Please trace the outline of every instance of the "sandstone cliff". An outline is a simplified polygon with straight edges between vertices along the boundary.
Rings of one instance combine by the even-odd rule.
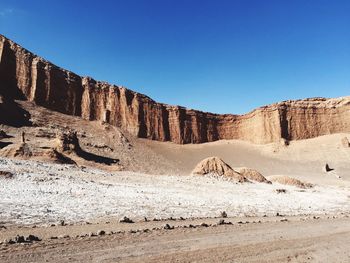
[[[200,143],[213,141],[221,139],[240,139],[258,143],[278,142],[282,138],[289,140],[305,139],[327,134],[342,132],[350,132],[350,97],[331,99],[318,98],[294,101],[287,101],[259,108],[245,115],[222,115],[209,113],[158,103],[146,96],[132,91],[125,88],[94,80],[88,77],[81,77],[71,72],[58,67],[26,50],[0,34],[0,93],[6,100],[19,99],[25,99],[52,110],[81,117],[88,120],[101,120],[121,128],[138,137],[162,141],[171,141],[177,143]]]

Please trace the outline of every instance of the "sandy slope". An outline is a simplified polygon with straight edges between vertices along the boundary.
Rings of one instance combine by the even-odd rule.
[[[240,167],[245,166],[257,169],[266,176],[279,174],[290,175],[316,183],[333,184],[341,185],[350,180],[350,148],[344,148],[341,144],[341,140],[345,135],[350,139],[350,134],[336,134],[300,141],[292,141],[288,147],[279,144],[257,145],[242,141],[232,140],[226,140],[194,145],[179,145],[167,142],[159,142],[134,138],[127,133],[115,127],[97,122],[91,122],[75,117],[51,111],[28,102],[19,102],[19,104],[30,113],[33,126],[17,128],[0,125],[0,129],[4,129],[11,137],[0,141],[11,144],[0,151],[0,156],[8,148],[20,143],[22,130],[26,132],[27,142],[32,151],[40,151],[52,147],[54,142],[57,131],[71,129],[77,131],[81,147],[88,152],[120,160],[120,164],[127,170],[151,174],[162,174],[166,175],[173,174],[188,175],[199,161],[209,156],[218,156],[233,167]],[[344,180],[337,180],[334,175],[323,173],[323,167],[327,162]],[[98,166],[94,163],[83,163],[87,166]],[[99,168],[110,169],[106,165]]]
[[[147,145],[157,153],[175,164],[180,168],[182,173],[186,174],[190,172],[200,160],[210,156],[218,156],[233,167],[240,167],[245,166],[254,168],[261,172],[266,176],[280,174],[285,175],[289,175],[315,183],[320,184],[328,184],[347,185],[350,180],[350,148],[344,148],[341,144],[341,139],[345,136],[350,137],[350,134],[334,134],[311,139],[298,141],[292,141],[289,146],[283,146],[279,144],[256,145],[246,142],[234,140],[224,140],[215,142],[196,145],[178,145],[170,143],[151,142],[144,140]],[[323,167],[327,162],[343,180],[339,180],[332,174],[327,174],[323,172]]]

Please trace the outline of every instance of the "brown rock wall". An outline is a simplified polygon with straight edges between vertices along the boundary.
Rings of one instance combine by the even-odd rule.
[[[245,115],[221,115],[197,111],[177,106],[171,106],[156,102],[144,95],[134,92],[123,87],[111,85],[107,83],[96,81],[88,77],[81,77],[71,72],[58,67],[24,49],[15,43],[0,35],[0,94],[6,99],[26,99],[44,107],[70,115],[80,116],[85,119],[103,121],[119,127],[138,137],[162,141],[171,141],[175,143],[201,143],[224,139],[239,139],[259,143],[279,142],[281,138],[292,140],[304,139],[339,132],[350,132],[350,97],[335,99],[326,99],[320,98],[283,102],[259,108]]]

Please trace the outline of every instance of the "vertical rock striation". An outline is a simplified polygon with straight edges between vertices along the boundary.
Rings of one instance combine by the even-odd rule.
[[[261,144],[279,141],[282,138],[289,140],[305,139],[327,134],[342,132],[350,132],[350,97],[331,99],[318,98],[293,101],[287,101],[259,108],[245,115],[222,115],[209,113],[158,103],[146,96],[119,86],[97,81],[89,77],[81,77],[71,72],[58,67],[26,50],[0,34],[0,95],[8,100],[19,99],[26,99],[46,108],[66,114],[78,116],[88,120],[100,120],[119,127],[138,137],[161,141],[169,141],[180,144],[189,143],[201,143],[224,139],[239,139]]]

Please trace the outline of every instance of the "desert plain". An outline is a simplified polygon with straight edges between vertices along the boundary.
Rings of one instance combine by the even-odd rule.
[[[350,262],[350,224],[350,97],[332,99],[318,98],[284,102],[262,107],[244,115],[218,115],[155,102],[146,96],[121,87],[79,76],[58,67],[24,49],[1,35],[0,51],[0,262]]]

